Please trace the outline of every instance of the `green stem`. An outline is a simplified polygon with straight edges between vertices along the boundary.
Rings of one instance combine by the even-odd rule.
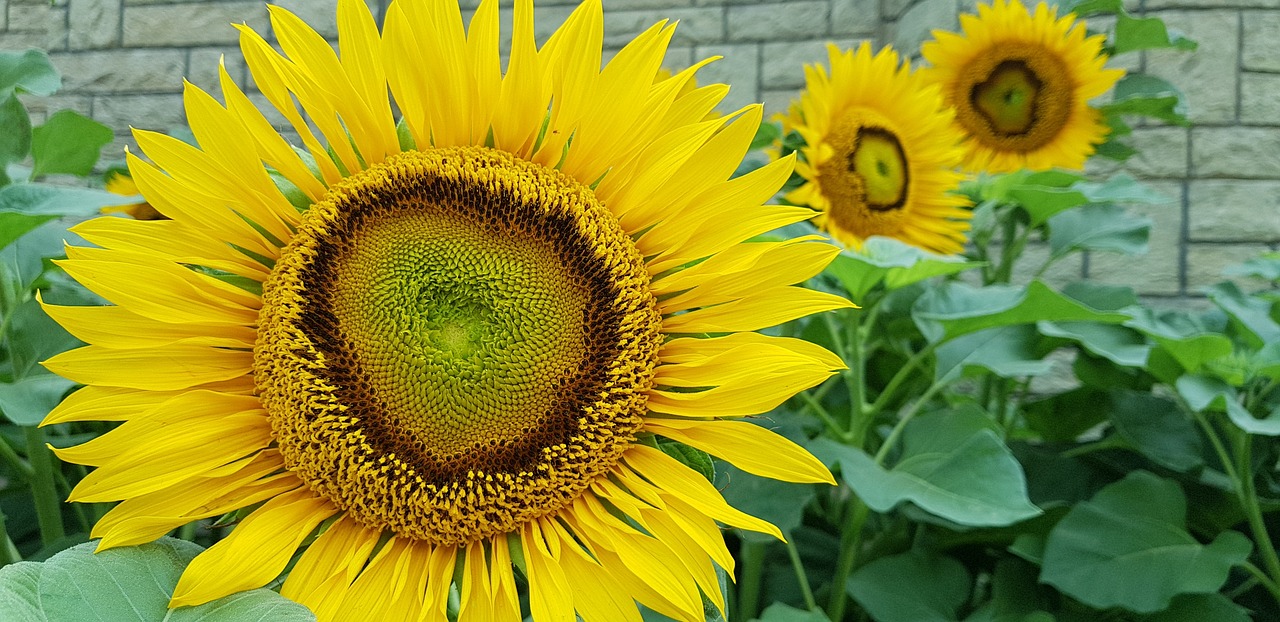
[[[764,568],[765,543],[750,541],[743,541],[741,552],[743,571],[742,579],[738,584],[738,614],[743,619],[751,619],[758,616],[761,598],[761,590]]]
[[[903,413],[874,457],[875,463],[881,466],[902,433],[906,426],[935,395],[947,386],[947,382],[936,382],[916,401]]]
[[[1252,440],[1244,430],[1235,430],[1234,439],[1237,452],[1237,471],[1241,475],[1238,488],[1241,503],[1245,511],[1265,567],[1273,585],[1280,581],[1280,559],[1265,525],[1255,486],[1252,468]]]
[[[1269,592],[1278,601],[1280,601],[1280,586],[1255,565],[1246,561],[1242,566],[1253,578]]]
[[[43,430],[34,426],[26,426],[24,430],[26,441],[28,457],[34,472],[31,482],[39,527],[43,544],[48,546],[65,536],[61,515],[60,498],[57,493],[55,483],[53,454],[45,445]]]
[[[818,606],[811,590],[804,565],[793,541],[787,540],[786,545],[790,559],[802,592],[802,596],[807,607],[810,611],[814,611],[818,610]]]
[[[34,476],[34,471],[29,463],[20,457],[6,439],[0,437],[0,457],[5,463],[16,471],[28,481]]]
[[[828,432],[834,435],[843,442],[848,442],[850,438],[847,432],[842,430],[835,418],[822,405],[820,401],[808,392],[803,392],[798,395],[805,403],[807,408],[818,416],[824,423],[827,428]]]
[[[178,531],[177,538],[188,541],[194,541],[195,531],[196,533],[197,522],[193,521],[193,522],[188,523],[181,526]]]
[[[23,560],[21,556],[7,533],[6,520],[4,513],[0,510],[0,535],[4,536],[0,544],[0,567]]]
[[[860,448],[864,442],[869,422],[866,402],[865,361],[863,350],[865,336],[861,323],[864,318],[864,310],[851,310],[845,354],[845,360],[850,369],[845,372],[845,381],[849,392],[850,414],[848,429],[851,444]]]
[[[845,520],[841,530],[841,541],[836,573],[832,585],[827,609],[828,617],[832,622],[841,622],[845,612],[847,599],[845,585],[854,568],[858,553],[862,545],[863,529],[870,510],[857,496],[851,496],[845,515]]]
[[[941,342],[928,343],[907,361],[894,375],[868,410],[872,416],[884,411],[888,404],[902,384],[909,378],[913,377],[915,369],[921,365],[928,356],[932,355]]]

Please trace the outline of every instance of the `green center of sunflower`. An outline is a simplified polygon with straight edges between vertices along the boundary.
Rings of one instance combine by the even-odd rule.
[[[891,219],[906,206],[910,196],[911,180],[907,156],[900,140],[889,122],[875,111],[856,109],[847,113],[834,124],[825,141],[832,150],[831,157],[818,165],[818,183],[829,204],[826,216],[833,224],[862,238],[867,237],[883,230],[883,219]]]
[[[639,252],[590,190],[554,171],[487,148],[467,147],[404,153],[334,186],[325,200],[313,206],[265,285],[254,373],[286,463],[311,487],[369,526],[443,544],[467,542],[514,530],[520,523],[559,509],[614,465],[639,428],[661,338],[660,321]]]
[[[1067,124],[1073,105],[1073,89],[1066,66],[1054,53],[1036,44],[1020,43],[1005,43],[981,53],[965,68],[956,84],[957,119],[975,139],[983,144],[1004,150],[1027,151],[1038,149],[1052,141]]]

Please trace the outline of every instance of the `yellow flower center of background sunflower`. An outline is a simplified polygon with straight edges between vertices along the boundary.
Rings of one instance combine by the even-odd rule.
[[[985,145],[1012,151],[1033,151],[1051,142],[1067,124],[1074,102],[1074,91],[1065,65],[1055,54],[1036,44],[1004,42],[977,55],[962,71],[952,98],[956,108],[957,119],[976,140]]]
[[[848,112],[835,123],[825,142],[832,150],[831,157],[818,166],[818,181],[823,195],[829,202],[827,217],[833,224],[862,238],[882,232],[884,219],[891,218],[906,206],[910,195],[910,175],[907,155],[891,123],[874,111],[858,109]]]
[[[404,153],[344,181],[310,209],[265,286],[254,374],[287,465],[312,487],[368,526],[442,544],[468,542],[516,530],[521,523],[558,510],[614,465],[639,428],[653,376],[661,324],[642,259],[629,238],[588,189],[558,172],[482,146]]]

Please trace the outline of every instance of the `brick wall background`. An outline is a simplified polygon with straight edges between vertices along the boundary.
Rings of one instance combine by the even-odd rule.
[[[1148,125],[1136,128],[1133,141],[1142,152],[1122,167],[1171,198],[1167,204],[1142,209],[1154,222],[1149,255],[1138,259],[1100,254],[1055,269],[1055,281],[1083,277],[1135,286],[1146,296],[1182,298],[1217,280],[1222,269],[1280,245],[1280,0],[1129,0],[1131,13],[1159,16],[1201,44],[1192,54],[1169,51],[1124,55],[1115,64],[1160,75],[1182,88],[1188,97],[1193,128]],[[215,92],[219,56],[242,85],[249,83],[230,22],[244,23],[269,34],[267,11],[260,0],[0,0],[0,49],[46,48],[65,79],[59,95],[29,101],[38,123],[45,111],[71,107],[116,129],[119,139],[105,159],[117,159],[128,139],[128,126],[172,132],[184,126],[180,93],[183,78]],[[712,54],[726,57],[700,72],[701,82],[729,82],[733,86],[726,108],[763,100],[769,112],[781,111],[803,83],[801,65],[823,59],[827,40],[846,46],[865,40],[892,44],[912,55],[933,28],[957,29],[957,12],[971,10],[975,0],[605,0],[605,46],[615,50],[658,19],[680,20],[667,64],[675,69]],[[332,0],[276,0],[331,37],[335,35]],[[541,0],[536,11],[540,41],[557,28],[576,0]],[[378,16],[389,0],[367,0]],[[1118,169],[1114,166],[1096,166],[1098,174]],[[479,0],[462,0],[464,8],[472,8]]]

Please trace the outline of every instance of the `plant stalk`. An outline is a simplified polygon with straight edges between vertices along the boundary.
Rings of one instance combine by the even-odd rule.
[[[65,536],[61,513],[61,500],[57,492],[53,470],[55,466],[52,452],[46,447],[43,431],[36,426],[24,426],[28,458],[34,472],[31,482],[42,543],[47,547]]]
[[[760,609],[765,543],[743,540],[741,550],[743,569],[742,579],[738,584],[738,614],[743,619],[751,619],[758,616]]]
[[[803,562],[793,541],[789,539],[786,543],[786,547],[801,590],[804,601],[808,610],[815,611],[819,609],[811,589]]]
[[[836,572],[832,586],[827,609],[828,618],[833,622],[841,622],[845,612],[847,601],[845,585],[855,567],[858,553],[862,545],[863,529],[870,509],[855,495],[850,497],[844,523],[841,530],[841,540]]]

